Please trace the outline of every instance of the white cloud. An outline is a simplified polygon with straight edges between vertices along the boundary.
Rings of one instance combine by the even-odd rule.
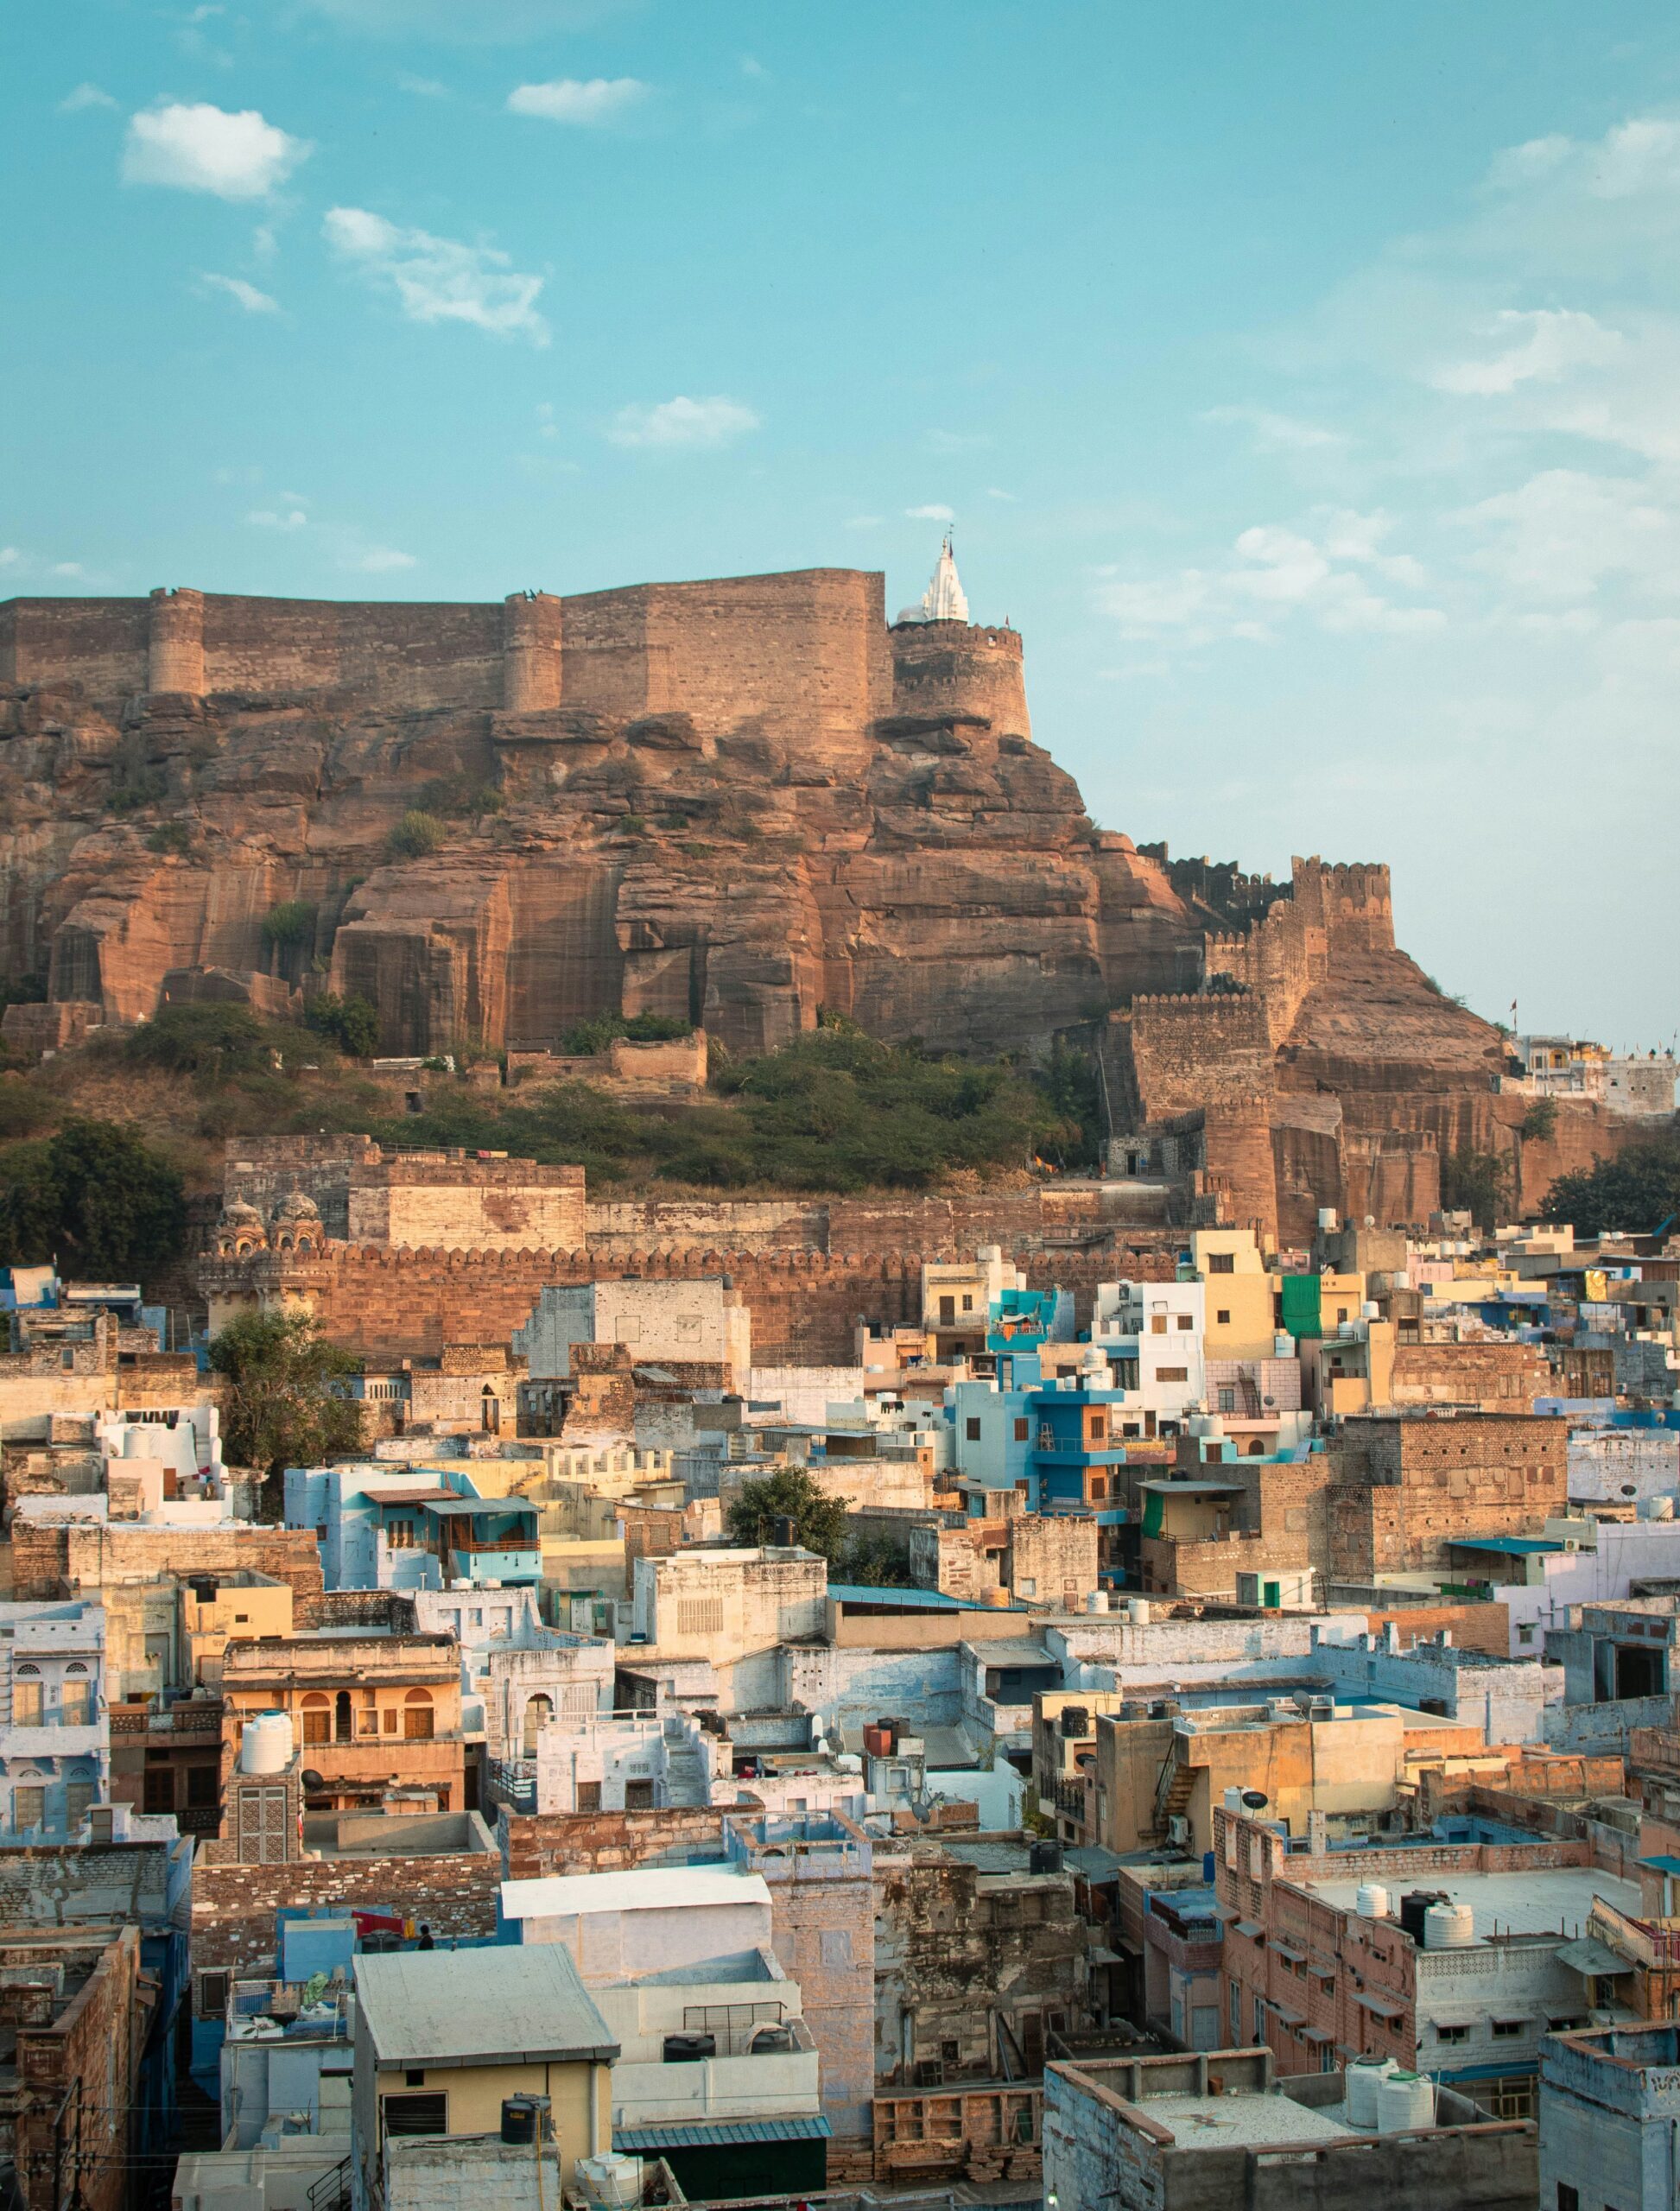
[[[611,442],[627,447],[661,449],[717,448],[760,427],[760,417],[750,408],[727,396],[718,395],[695,400],[682,396],[653,405],[630,404],[619,409],[605,433]]]
[[[1262,450],[1303,452],[1346,447],[1349,440],[1345,432],[1257,406],[1230,404],[1207,409],[1199,419],[1212,423],[1246,427],[1254,433],[1256,445]]]
[[[1011,504],[1019,504],[1018,496],[1005,490],[994,486],[988,486],[986,496],[992,500]]]
[[[201,284],[231,299],[248,314],[262,315],[280,313],[279,303],[274,297],[241,278],[205,271],[200,277]]]
[[[1680,485],[1557,468],[1539,472],[1517,488],[1478,501],[1453,518],[1480,539],[1469,557],[1471,563],[1517,597],[1551,603],[1593,599],[1609,579],[1620,578],[1642,591],[1672,596],[1680,591]]]
[[[929,450],[942,454],[954,454],[988,449],[993,441],[990,434],[983,433],[956,433],[935,428],[928,433],[924,442]]]
[[[1411,556],[1385,554],[1379,548],[1392,525],[1387,516],[1340,512],[1321,516],[1314,535],[1276,524],[1255,525],[1241,532],[1218,567],[1186,567],[1164,577],[1107,579],[1098,586],[1097,603],[1128,638],[1160,638],[1176,631],[1189,643],[1206,643],[1222,637],[1268,643],[1297,614],[1328,632],[1411,633],[1442,628],[1446,616],[1436,607],[1399,603],[1377,588],[1373,578],[1411,587],[1425,580],[1423,569]]]
[[[938,521],[948,523],[955,520],[954,510],[948,505],[938,503],[930,503],[908,508],[904,510],[906,517],[910,519]]]
[[[66,580],[78,580],[85,578],[87,572],[82,563],[73,561],[61,561],[53,565],[48,572],[54,577]]]
[[[1532,380],[1556,384],[1579,368],[1603,366],[1616,361],[1626,344],[1621,333],[1603,327],[1592,314],[1568,309],[1522,311],[1506,308],[1495,317],[1487,334],[1507,341],[1503,351],[1490,358],[1452,364],[1436,371],[1430,380],[1441,390],[1471,396],[1504,395]]]
[[[617,79],[564,79],[520,85],[507,95],[506,108],[513,113],[574,125],[595,126],[608,123],[641,103],[650,88],[639,79],[627,77]]]
[[[849,529],[866,530],[878,528],[881,524],[883,517],[870,514],[858,514],[846,518],[842,526]]]
[[[415,556],[394,548],[375,545],[343,549],[339,557],[339,567],[347,571],[364,573],[381,573],[409,569],[418,565]]]
[[[415,97],[434,99],[445,99],[451,97],[448,86],[435,79],[426,78],[404,72],[398,74],[396,81],[399,89]]]
[[[628,10],[630,0],[297,0],[301,9],[321,16],[345,31],[380,37],[426,39],[468,45],[505,43],[590,28]]]
[[[307,516],[300,505],[287,505],[278,510],[258,510],[249,512],[245,516],[246,523],[254,527],[282,531],[291,531],[307,527]]]
[[[422,230],[401,227],[367,210],[335,206],[324,218],[323,231],[330,247],[372,285],[394,291],[406,317],[422,325],[456,320],[502,338],[523,338],[541,347],[548,344],[548,325],[536,307],[545,280],[512,269],[509,256],[497,250],[439,238]]]
[[[115,109],[118,104],[115,98],[96,84],[85,81],[76,86],[59,104],[58,111],[62,114],[72,114],[95,108]]]
[[[162,105],[131,117],[123,155],[122,175],[124,184],[165,186],[209,193],[230,200],[266,198],[313,151],[311,145],[269,123],[256,109],[231,112],[203,103]]]

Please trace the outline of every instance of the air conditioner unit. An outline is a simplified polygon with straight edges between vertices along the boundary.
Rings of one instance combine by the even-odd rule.
[[[1171,1847],[1188,1849],[1190,1839],[1190,1824],[1188,1817],[1183,1815],[1171,1815],[1167,1821],[1167,1840]]]

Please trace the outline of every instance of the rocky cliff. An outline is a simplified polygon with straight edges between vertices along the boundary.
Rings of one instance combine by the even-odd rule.
[[[433,1051],[462,1037],[540,1049],[579,1019],[606,1010],[680,1015],[737,1048],[777,1042],[833,1007],[881,1035],[986,1048],[1034,1042],[1135,992],[1194,988],[1207,912],[1125,838],[1094,832],[1074,782],[1030,741],[1018,636],[950,621],[885,626],[879,576],[821,572],[479,607],[345,607],[164,593],[146,601],[15,601],[0,614],[0,868],[3,972],[46,973],[51,998],[129,1022],[172,997],[239,989],[276,1007],[296,987],[361,992],[377,1004],[387,1051]],[[445,822],[437,849],[400,857],[404,815],[417,808]],[[315,909],[303,936],[272,945],[263,919],[294,901]]]

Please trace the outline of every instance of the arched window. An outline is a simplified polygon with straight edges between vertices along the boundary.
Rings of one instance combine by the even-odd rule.
[[[302,1739],[305,1744],[325,1744],[331,1740],[331,1709],[329,1699],[325,1694],[311,1693],[302,1698]]]
[[[522,1756],[529,1759],[536,1757],[538,1737],[542,1729],[553,1722],[554,1708],[551,1699],[545,1694],[539,1693],[531,1696],[526,1703],[523,1717],[522,1737]]]
[[[336,1692],[334,1702],[334,1736],[339,1742],[346,1742],[352,1739],[353,1732],[352,1704],[350,1693],[346,1688]]]
[[[434,1716],[429,1692],[416,1688],[409,1691],[404,1699],[403,1731],[405,1738],[410,1739],[432,1739],[434,1733]]]
[[[38,1666],[27,1662],[16,1666],[13,1677],[11,1723],[15,1726],[40,1726],[42,1720],[42,1686]]]

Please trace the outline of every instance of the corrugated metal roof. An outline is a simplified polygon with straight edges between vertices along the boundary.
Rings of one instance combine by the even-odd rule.
[[[585,1987],[568,1952],[561,1945],[498,1946],[458,1953],[441,1950],[364,1954],[354,1961],[358,2007],[383,2066],[428,2068],[589,2058],[609,2062],[620,2049]]]
[[[943,1593],[899,1587],[879,1587],[838,1583],[831,1581],[827,1587],[827,1595],[843,1603],[875,1605],[884,1608],[914,1610],[977,1610],[1026,1609],[1017,1602],[1005,1608],[982,1605],[977,1600],[964,1600]]]
[[[770,1904],[770,1891],[763,1877],[713,1864],[652,1867],[581,1875],[543,1877],[502,1883],[500,1910],[504,1920],[542,1918],[605,1911],[701,1907],[722,1904]]]
[[[1526,1537],[1507,1536],[1454,1537],[1449,1535],[1447,1539],[1449,1547],[1515,1555],[1531,1555],[1561,1552],[1564,1547],[1561,1541]]]
[[[829,2120],[821,2115],[790,2115],[770,2120],[724,2122],[685,2122],[641,2126],[613,2125],[612,2137],[614,2149],[656,2154],[671,2148],[715,2146],[750,2143],[773,2144],[783,2141],[827,2139],[833,2134]]]

